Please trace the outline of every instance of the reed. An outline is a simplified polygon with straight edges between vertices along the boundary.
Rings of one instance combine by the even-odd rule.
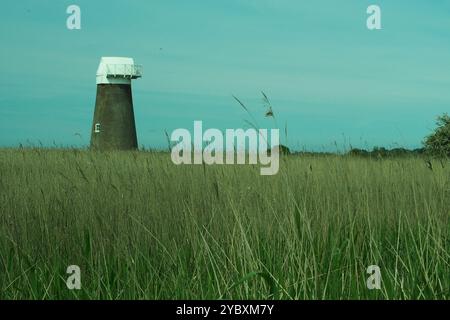
[[[449,237],[450,179],[449,166],[430,159],[433,171],[420,158],[380,159],[332,155],[319,157],[288,155],[281,158],[280,171],[276,176],[260,176],[258,166],[174,166],[167,152],[91,152],[80,150],[0,149],[0,299],[329,299],[449,299]],[[70,265],[79,265],[82,273],[82,289],[71,291],[66,288],[66,268]],[[382,275],[382,290],[368,290],[366,268],[370,265],[379,265]]]

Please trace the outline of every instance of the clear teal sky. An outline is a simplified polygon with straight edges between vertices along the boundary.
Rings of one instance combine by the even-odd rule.
[[[260,91],[264,90],[271,99],[280,128],[287,122],[289,147],[296,149],[333,150],[335,140],[339,146],[350,143],[354,146],[419,147],[423,137],[432,130],[437,115],[450,110],[450,0],[417,1],[413,0],[366,1],[362,0],[299,0],[153,1],[21,0],[2,3],[0,25],[0,83],[0,147],[41,142],[45,145],[81,146],[88,145],[96,91],[95,74],[101,56],[130,56],[144,66],[144,77],[133,83],[134,103],[139,143],[148,147],[166,147],[165,130],[169,132],[177,128],[192,128],[194,120],[204,120],[204,127],[229,128],[243,127],[247,116],[230,95],[235,95],[245,102],[264,127],[273,127],[273,121],[264,118]],[[369,4],[381,5],[383,31],[369,31],[366,27],[366,10]],[[82,30],[66,29],[66,7],[71,4],[80,5],[82,12]]]

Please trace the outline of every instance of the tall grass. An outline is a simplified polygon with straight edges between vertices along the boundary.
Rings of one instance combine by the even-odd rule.
[[[97,153],[77,150],[3,149],[0,153],[0,299],[11,299],[273,299],[449,299],[449,237],[450,177],[449,166],[436,162],[431,171],[420,158],[377,160],[338,156],[315,157],[283,156],[277,176],[259,176],[259,166],[174,166],[166,153],[136,152]],[[82,273],[82,290],[69,290],[66,286],[68,265],[79,265]],[[368,290],[366,268],[370,265],[379,265],[382,276],[381,290]]]

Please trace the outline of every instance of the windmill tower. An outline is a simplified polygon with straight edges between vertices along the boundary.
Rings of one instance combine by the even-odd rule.
[[[131,84],[131,80],[142,77],[142,67],[134,64],[133,58],[113,57],[102,57],[97,72],[96,82],[97,84],[97,91],[94,115],[91,132],[91,149],[98,150],[128,150],[137,149],[138,145],[137,140],[133,106]]]

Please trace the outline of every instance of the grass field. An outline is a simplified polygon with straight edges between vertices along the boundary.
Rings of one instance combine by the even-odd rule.
[[[174,166],[166,153],[135,152],[96,153],[76,150],[0,149],[0,299],[247,299],[449,299],[450,261],[449,256],[450,166],[448,162],[433,161],[432,171],[422,158],[377,159],[337,156],[286,156],[281,159],[280,172],[275,176],[259,176],[259,166]],[[78,265],[81,269],[82,290],[69,290],[66,286],[68,265]],[[367,267],[371,265],[379,265],[382,277],[381,290],[367,290]]]

